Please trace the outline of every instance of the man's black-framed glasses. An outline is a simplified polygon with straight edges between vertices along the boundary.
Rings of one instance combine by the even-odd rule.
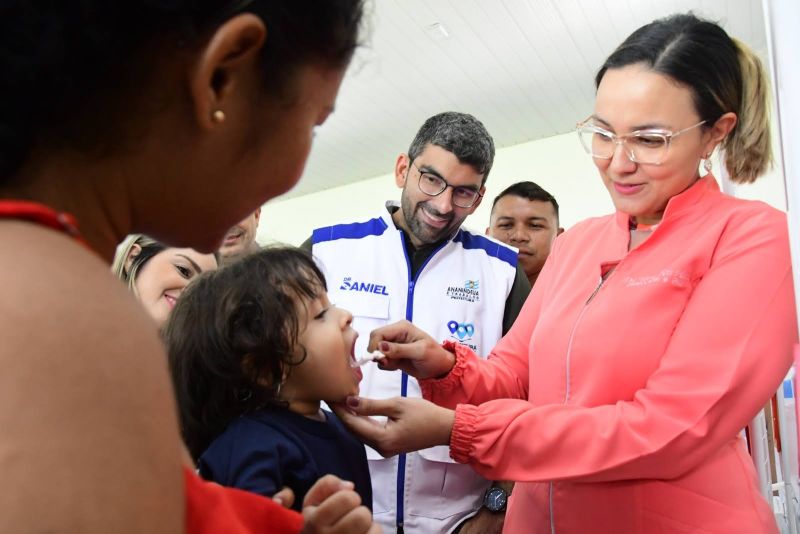
[[[482,195],[478,189],[466,186],[455,186],[448,184],[446,180],[440,176],[431,172],[422,171],[413,161],[411,164],[419,173],[419,179],[418,184],[419,190],[429,196],[434,197],[439,195],[449,187],[453,189],[451,199],[453,205],[463,208],[471,208]]]

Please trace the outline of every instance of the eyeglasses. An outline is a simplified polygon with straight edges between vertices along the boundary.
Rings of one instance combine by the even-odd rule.
[[[450,184],[443,178],[431,172],[425,172],[419,169],[413,161],[411,164],[420,173],[418,184],[419,190],[427,195],[434,197],[445,191],[448,187],[452,188],[452,195],[451,200],[454,206],[464,208],[471,208],[482,195],[478,189],[466,186],[454,186]]]
[[[576,129],[582,145],[588,154],[597,159],[612,159],[617,145],[622,145],[630,161],[642,164],[661,165],[666,158],[672,139],[705,123],[705,120],[676,132],[661,129],[639,130],[623,135],[616,135],[598,126],[591,123],[592,116],[577,124]]]

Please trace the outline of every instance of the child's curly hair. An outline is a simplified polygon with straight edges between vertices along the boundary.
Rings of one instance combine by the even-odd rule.
[[[163,333],[169,356],[169,364],[178,404],[183,438],[195,461],[231,421],[243,414],[279,402],[278,395],[281,383],[291,367],[304,361],[306,351],[297,343],[301,328],[300,314],[306,302],[317,297],[326,287],[323,275],[308,253],[292,247],[271,247],[251,255],[231,265],[200,277],[183,293],[171,314]]]

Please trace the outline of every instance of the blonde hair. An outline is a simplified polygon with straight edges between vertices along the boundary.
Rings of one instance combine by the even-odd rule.
[[[768,170],[772,162],[772,154],[769,101],[769,82],[761,61],[747,45],[733,37],[733,41],[737,48],[742,81],[741,103],[738,113],[738,121],[736,127],[722,143],[725,156],[725,164],[732,181],[739,183],[751,183]]]
[[[112,272],[126,284],[129,290],[138,296],[138,293],[135,284],[139,269],[151,258],[168,247],[144,234],[131,234],[118,246],[112,265]],[[129,268],[126,268],[130,254],[136,245],[141,249],[134,260],[131,263]]]

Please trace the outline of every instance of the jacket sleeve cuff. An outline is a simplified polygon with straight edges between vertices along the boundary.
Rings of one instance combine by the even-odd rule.
[[[464,464],[469,463],[475,433],[475,429],[478,421],[478,407],[466,404],[459,404],[456,409],[455,414],[455,419],[451,435],[450,444],[450,455],[453,460],[459,463]]]
[[[443,348],[455,355],[455,363],[453,367],[447,375],[440,379],[431,378],[419,380],[419,383],[423,397],[427,400],[432,400],[433,392],[447,392],[452,390],[459,386],[461,382],[461,378],[464,374],[467,364],[468,357],[473,354],[470,348],[464,345],[449,340],[442,343]]]

